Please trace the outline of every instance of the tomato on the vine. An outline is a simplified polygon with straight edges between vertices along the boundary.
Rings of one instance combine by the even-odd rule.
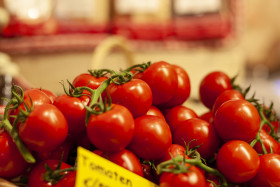
[[[194,118],[198,118],[198,116],[192,109],[185,106],[175,106],[175,107],[163,110],[163,113],[172,133],[174,133],[177,127],[184,121],[188,119]]]
[[[51,173],[48,175],[46,175],[47,170],[45,165],[47,165],[50,169],[55,170],[59,164],[59,160],[45,160],[41,162],[40,162],[34,166],[31,170],[28,180],[28,186],[31,187],[73,187],[75,186],[76,176],[76,171],[66,171],[61,173],[57,173],[54,177]],[[59,169],[62,169],[71,168],[71,166],[61,161],[61,165]],[[53,182],[50,182],[52,178]]]
[[[169,108],[181,105],[188,99],[190,95],[191,87],[189,76],[185,70],[181,67],[173,64],[171,65],[176,72],[178,81],[178,85],[176,89],[175,93],[171,99],[170,99],[166,102],[160,105],[161,108]]]
[[[27,118],[23,123],[19,124],[19,133],[20,137],[29,149],[34,151],[41,152],[54,150],[58,146],[64,142],[67,136],[68,132],[68,125],[66,120],[64,116],[60,110],[55,106],[51,104],[42,104],[42,105],[35,107],[30,113]]]
[[[163,114],[160,109],[159,109],[156,107],[152,105],[147,112],[146,115],[152,115],[160,117],[165,120],[165,118]]]
[[[209,73],[204,77],[200,83],[199,88],[199,94],[201,102],[207,107],[207,108],[212,109],[215,101],[216,99],[223,91],[232,89],[230,77],[225,73],[220,71],[215,71]]]
[[[262,128],[259,135],[261,140],[264,145],[265,148],[268,153],[270,153],[272,151],[274,153],[279,153],[280,148],[277,141],[271,136],[263,129]],[[255,150],[260,154],[264,154],[264,152],[263,152],[261,144],[258,142],[257,142],[254,147]]]
[[[151,89],[148,84],[144,81],[140,79],[131,79],[130,81],[122,84],[118,84],[112,83],[108,86],[107,91],[111,98],[113,103],[119,104],[125,106],[132,114],[134,118],[141,116],[146,114],[152,104],[153,97]]]
[[[200,146],[196,149],[204,159],[208,159],[213,156],[214,156],[214,154],[218,149],[221,143],[221,141],[215,130],[214,125],[208,122],[198,118],[191,118],[181,123],[173,134],[173,142],[180,145],[184,146],[188,144],[190,148],[195,148],[193,147]]]
[[[260,164],[260,160],[258,154],[247,142],[239,140],[233,140],[223,144],[223,145],[219,150],[216,157],[217,167],[218,170],[225,176],[228,181],[235,183],[243,183],[248,181],[254,177],[257,173],[259,169]]]
[[[137,75],[137,78],[139,78],[145,81],[150,87],[152,91],[153,99],[153,105],[158,105],[162,104],[166,102],[173,97],[175,93],[178,86],[178,80],[176,71],[173,68],[170,64],[164,61],[160,61],[158,62],[152,63],[151,65],[140,74]]]
[[[187,158],[190,158],[186,155],[185,150],[186,152],[185,147],[181,146],[183,145],[175,144],[176,143],[170,145],[170,146],[163,155],[161,159],[155,161],[158,163],[159,163],[169,160],[173,157],[174,158],[179,155],[180,156],[183,158],[184,156],[187,160]]]
[[[85,106],[87,106],[90,100],[89,96],[84,95],[80,97],[74,97],[65,94],[58,96],[54,101],[54,105],[62,112],[67,121],[68,125],[68,130],[70,134],[76,134],[86,130],[85,120],[86,116],[86,110]]]
[[[4,129],[0,129],[0,148],[1,146],[0,153],[0,177],[5,178],[12,178],[17,177],[23,173],[27,167],[28,165],[27,163],[22,156],[13,140],[9,134]]]
[[[78,87],[82,87],[86,86],[93,89],[97,89],[101,84],[101,83],[107,79],[109,78],[105,76],[97,77],[96,77],[89,73],[83,73],[75,77],[72,83],[75,88]]]
[[[99,155],[122,167],[142,177],[143,177],[143,171],[142,166],[137,156],[132,152],[126,149],[122,149],[124,150],[113,152],[103,152]]]
[[[258,132],[260,127],[260,117],[258,111],[253,104],[245,100],[229,100],[221,105],[216,112],[214,118],[214,122],[215,128],[219,135],[224,141],[235,140],[243,140],[248,142],[254,139]]]
[[[170,129],[168,125],[165,121],[165,120],[159,117],[150,115],[145,115],[135,119],[135,131],[132,140],[129,145],[128,148],[130,150],[134,153],[140,158],[147,160],[151,160],[160,159],[167,150],[172,143],[172,137]]]
[[[279,172],[280,174],[280,155],[278,154],[265,154],[260,156],[260,165],[259,169],[257,173],[248,183],[250,187],[275,187],[280,186],[280,177]]]
[[[192,166],[186,163],[186,167],[188,167],[188,168],[187,172],[183,173],[175,174],[171,172],[163,172],[160,178],[160,187],[181,187],[185,186],[192,187],[205,187],[206,185],[206,180],[204,176],[200,170],[195,166]]]
[[[212,113],[215,114],[218,108],[225,102],[231,100],[235,100],[242,99],[240,100],[244,99],[243,100],[245,99],[241,93],[239,91],[235,90],[226,90],[220,94],[215,101],[212,109]]]
[[[121,105],[116,104],[112,104],[111,108],[105,112],[97,115],[93,114],[90,116],[89,121],[87,125],[87,135],[92,144],[99,149],[103,151],[111,152],[115,151],[119,151],[125,148],[130,142],[133,136],[135,127],[134,123],[134,119],[130,111],[125,107]]]

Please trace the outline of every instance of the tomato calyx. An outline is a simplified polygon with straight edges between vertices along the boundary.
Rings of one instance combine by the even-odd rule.
[[[191,166],[195,166],[205,171],[206,172],[218,177],[219,177],[220,181],[221,187],[226,187],[229,185],[226,179],[223,174],[216,169],[208,166],[204,163],[203,159],[201,159],[200,154],[196,151],[194,151],[193,154],[195,154],[194,158],[186,159],[186,157],[183,157],[179,155],[178,155],[174,158],[171,154],[171,159],[161,163],[157,166],[158,173],[160,174],[164,172],[171,172],[175,174],[184,173],[188,172],[188,170]],[[186,163],[191,165],[189,166],[185,167]]]
[[[112,70],[108,69],[101,69],[99,70],[88,70],[89,73],[93,76],[97,78],[103,77],[109,75],[113,75],[116,73]]]
[[[51,183],[52,185],[55,184],[61,180],[68,172],[72,171],[76,171],[76,167],[72,167],[63,169],[61,169],[62,160],[63,156],[62,155],[57,166],[54,170],[47,164],[44,165],[46,171],[43,175],[43,179],[46,181]]]

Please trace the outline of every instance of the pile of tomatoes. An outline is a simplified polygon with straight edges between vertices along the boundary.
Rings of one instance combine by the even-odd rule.
[[[234,78],[230,78],[222,71],[209,72],[201,81],[199,89],[199,96],[201,103],[209,109],[207,113],[198,116],[195,111],[183,104],[189,98],[191,89],[189,76],[182,67],[163,61],[158,62],[138,64],[119,72],[108,69],[94,70],[78,75],[73,81],[61,82],[65,94],[57,96],[49,90],[38,88],[23,90],[18,86],[14,85],[12,89],[12,98],[7,101],[0,126],[0,177],[21,185],[36,186],[75,186],[76,168],[76,147],[81,146],[163,187],[201,186],[199,187],[230,186],[270,187],[280,186],[280,146],[277,134],[279,121],[272,105],[267,106],[254,97],[247,98],[249,88],[244,90],[234,83]]]

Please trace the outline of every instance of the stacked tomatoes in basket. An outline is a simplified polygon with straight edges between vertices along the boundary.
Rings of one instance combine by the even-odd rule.
[[[42,89],[35,89],[23,90],[15,84],[12,89],[13,98],[9,100],[4,111],[0,128],[0,177],[21,185],[36,186],[75,186],[77,146],[81,146],[163,187],[199,186],[203,187],[218,186],[231,186],[270,187],[280,186],[280,146],[277,134],[279,122],[272,104],[268,106],[263,103],[253,96],[248,98],[249,88],[243,89],[234,83],[234,78],[230,78],[223,72],[219,71],[211,72],[202,78],[199,89],[200,102],[208,108],[209,112],[199,116],[194,110],[183,105],[190,95],[190,80],[188,74],[183,68],[163,61],[139,64],[118,72],[108,69],[93,70],[77,76],[73,81],[61,82],[65,94],[57,96],[48,90]]]

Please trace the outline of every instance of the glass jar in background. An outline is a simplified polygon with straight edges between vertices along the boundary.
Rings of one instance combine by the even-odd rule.
[[[118,0],[113,0],[113,33],[118,34],[124,36],[128,38],[136,39],[151,40],[159,40],[164,39],[168,37],[172,34],[171,23],[171,0]]]
[[[4,6],[8,12],[10,16],[10,22],[8,26],[3,30],[3,36],[18,36],[35,35],[39,35],[52,34],[56,32],[56,23],[53,17],[54,0],[4,0]]]

